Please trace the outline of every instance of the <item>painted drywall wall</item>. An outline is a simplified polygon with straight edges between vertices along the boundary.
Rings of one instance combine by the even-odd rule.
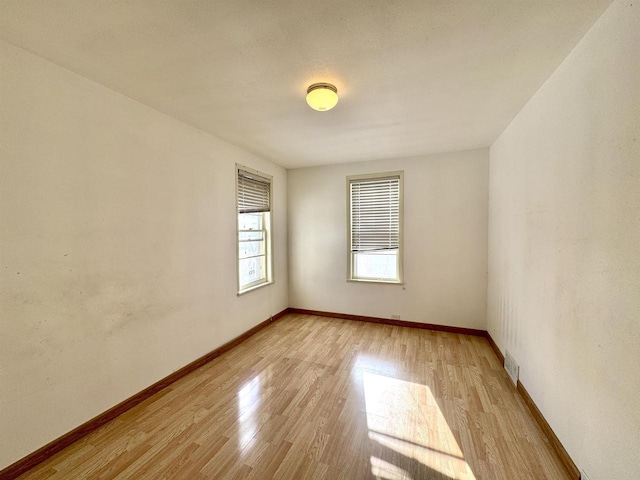
[[[0,323],[0,469],[233,338],[288,306],[286,239],[286,174],[285,170],[2,41],[0,45],[1,64],[0,125],[1,142],[0,189]],[[236,296],[235,252],[235,161],[274,176],[274,202],[275,284]]]
[[[398,314],[402,320],[481,329],[486,329],[487,210],[488,194],[488,149],[437,155],[288,170],[290,307],[388,318]],[[347,213],[346,176],[391,171],[404,170],[404,285],[347,282]]]
[[[502,350],[509,349],[520,364],[521,380],[579,468],[584,468],[590,479],[636,479],[640,470],[640,375],[636,372],[640,361],[640,2],[615,1],[490,149],[490,188],[488,330]]]

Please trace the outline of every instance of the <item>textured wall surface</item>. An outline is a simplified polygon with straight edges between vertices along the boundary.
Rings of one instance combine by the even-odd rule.
[[[288,305],[286,242],[286,171],[29,53],[0,42],[1,73],[0,118],[1,145],[0,184],[0,433],[0,468],[8,465],[259,323]],[[274,175],[275,223],[275,284],[238,297],[236,293],[235,252],[235,161]]]
[[[488,149],[482,149],[448,154],[300,169],[288,170],[289,213],[290,306],[300,308],[388,318],[397,313],[403,320],[482,329],[486,329],[487,210],[488,186]],[[404,170],[404,285],[347,282],[347,210],[346,177],[351,175],[386,172]]]
[[[591,479],[636,479],[640,470],[640,377],[636,371],[640,361],[640,2],[615,1],[491,148],[490,173],[488,330],[502,350],[509,349],[519,363],[522,382],[578,466],[585,469]]]

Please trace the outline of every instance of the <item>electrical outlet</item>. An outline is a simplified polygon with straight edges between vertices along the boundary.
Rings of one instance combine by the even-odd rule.
[[[585,469],[581,469],[580,472],[580,480],[590,480],[589,476],[588,476],[584,470]]]
[[[399,320],[401,318],[399,314],[391,314],[391,318],[393,319],[397,319]]]

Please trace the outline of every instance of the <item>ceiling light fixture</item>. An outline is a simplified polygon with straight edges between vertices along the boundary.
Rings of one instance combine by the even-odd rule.
[[[337,88],[333,85],[326,83],[317,83],[308,87],[307,92],[306,100],[309,106],[315,110],[320,111],[327,111],[333,108],[338,102]]]

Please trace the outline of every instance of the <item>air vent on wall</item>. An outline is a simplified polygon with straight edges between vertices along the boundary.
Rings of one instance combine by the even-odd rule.
[[[514,358],[507,349],[505,351],[505,358],[504,367],[508,374],[514,385],[517,385],[519,374],[519,367]]]

